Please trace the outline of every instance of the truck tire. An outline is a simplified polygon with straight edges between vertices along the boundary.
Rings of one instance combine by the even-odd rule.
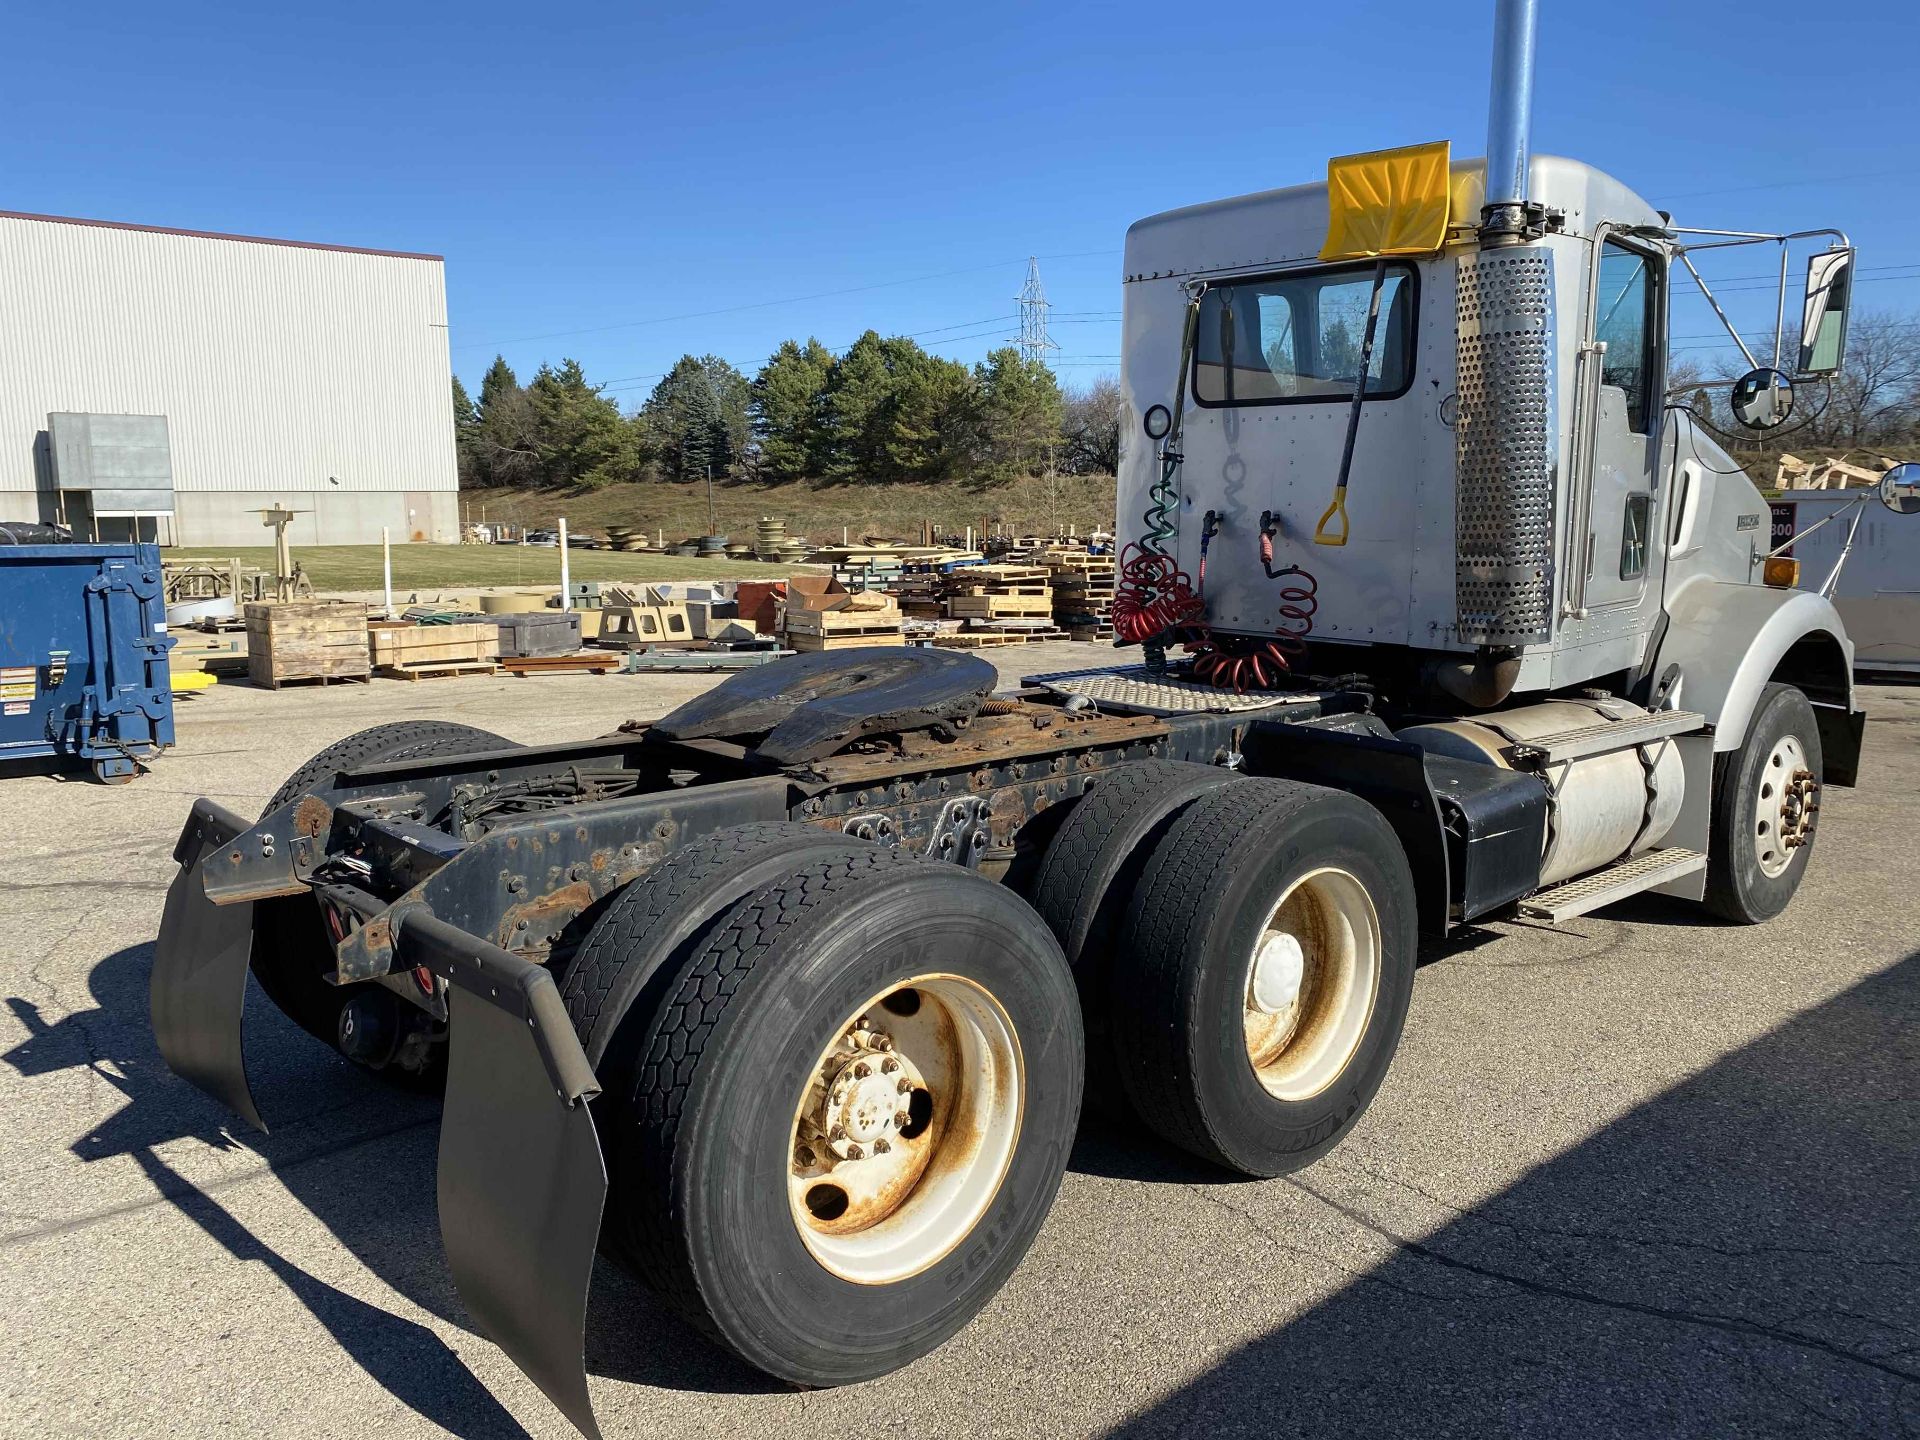
[[[569,962],[560,984],[562,998],[591,1064],[599,1070],[621,1030],[637,1040],[642,1028],[632,1017],[650,1013],[659,985],[676,977],[686,958],[730,909],[790,869],[796,859],[810,855],[847,854],[878,849],[877,845],[832,831],[792,822],[763,822],[721,830],[675,852],[621,889],[606,906]]]
[[[1391,827],[1371,806],[1351,795],[1291,781],[1247,779],[1194,800],[1155,846],[1127,908],[1124,946],[1116,952],[1107,1001],[1126,1096],[1149,1128],[1191,1154],[1246,1175],[1268,1177],[1301,1168],[1323,1156],[1353,1127],[1378,1089],[1398,1043],[1411,994],[1417,947],[1413,883],[1406,857]]]
[[[876,848],[847,855],[796,856],[784,874],[736,906],[684,963],[645,1027],[632,1080],[604,1126],[613,1191],[604,1223],[618,1252],[692,1326],[765,1373],[806,1386],[832,1386],[880,1376],[928,1352],[967,1323],[1010,1275],[1044,1221],[1063,1171],[1081,1102],[1082,1040],[1072,980],[1052,934],[1018,895],[961,868]]]
[[[320,978],[332,963],[332,949],[316,902],[306,894],[260,901],[255,905],[252,971],[261,988],[283,1013],[324,1043],[339,1049],[339,1016],[345,993]],[[436,721],[406,721],[384,724],[350,735],[317,752],[279,787],[262,811],[262,817],[322,783],[340,769],[366,764],[518,747],[505,737],[464,724]]]
[[[1741,748],[1716,756],[1706,885],[1703,903],[1713,914],[1737,924],[1756,924],[1771,919],[1786,908],[1803,878],[1813,846],[1823,769],[1820,735],[1812,707],[1800,690],[1782,683],[1764,687]]]
[[[1106,1115],[1125,1110],[1104,1009],[1109,962],[1125,908],[1156,837],[1197,797],[1235,781],[1235,773],[1215,766],[1150,759],[1104,774],[1075,802],[1045,852],[1029,891],[1035,908],[1059,939],[1080,993],[1088,1056],[1087,1096],[1090,1105]]]

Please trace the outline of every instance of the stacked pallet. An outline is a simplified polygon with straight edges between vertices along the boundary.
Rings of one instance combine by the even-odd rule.
[[[418,681],[423,679],[489,675],[497,673],[501,631],[492,621],[427,625],[377,623],[366,632],[373,669],[383,677]]]
[[[621,526],[607,526],[608,546],[615,551],[633,553],[644,552],[650,548],[651,542],[646,531],[637,527]]]
[[[1057,552],[1047,560],[1054,597],[1053,619],[1056,625],[1067,632],[1072,639],[1091,642],[1113,640],[1114,634],[1110,621],[1115,585],[1115,564],[1112,556],[1091,554],[1081,550]]]
[[[249,602],[245,608],[249,676],[253,683],[275,689],[294,682],[366,681],[370,674],[366,606],[346,601]]]
[[[947,616],[965,622],[964,628],[935,637],[934,644],[949,648],[977,648],[1039,640],[1067,638],[1054,624],[1051,574],[1043,565],[984,564],[956,567],[948,576]]]

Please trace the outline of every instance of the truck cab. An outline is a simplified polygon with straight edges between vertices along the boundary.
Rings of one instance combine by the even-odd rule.
[[[1164,459],[1144,418],[1183,401],[1178,497],[1168,549],[1187,576],[1200,576],[1208,624],[1224,636],[1256,639],[1289,630],[1276,569],[1300,565],[1315,590],[1310,636],[1320,669],[1381,669],[1420,676],[1436,704],[1473,709],[1602,685],[1645,702],[1673,665],[1664,698],[1699,710],[1715,728],[1716,749],[1737,747],[1758,685],[1783,677],[1809,693],[1843,774],[1856,747],[1850,649],[1839,614],[1823,598],[1770,582],[1768,505],[1697,412],[1667,394],[1669,302],[1686,240],[1666,216],[1609,174],[1576,160],[1536,154],[1526,169],[1535,225],[1517,242],[1487,247],[1480,232],[1487,164],[1474,158],[1445,164],[1445,232],[1429,254],[1385,254],[1375,344],[1358,404],[1352,405],[1375,258],[1322,258],[1337,217],[1327,182],[1302,185],[1163,212],[1133,224],[1126,242],[1123,389],[1130,416],[1119,481],[1120,531],[1137,539]],[[1357,409],[1343,546],[1315,545],[1315,524],[1339,469],[1350,409]],[[1263,528],[1275,559],[1259,564]]]

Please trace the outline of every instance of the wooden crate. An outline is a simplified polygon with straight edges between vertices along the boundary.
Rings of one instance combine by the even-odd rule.
[[[276,689],[288,682],[308,680],[366,680],[370,673],[366,606],[346,601],[251,602],[245,606],[249,676],[253,683]]]
[[[424,626],[380,627],[369,630],[369,644],[373,666],[382,669],[399,669],[430,664],[441,665],[496,661],[500,652],[499,627],[489,622]]]
[[[904,633],[897,627],[890,631],[865,634],[849,634],[819,635],[803,633],[790,633],[787,640],[788,648],[796,652],[805,653],[879,645],[902,645],[905,640]]]
[[[899,630],[901,622],[900,607],[889,596],[884,606],[838,610],[813,610],[790,608],[786,611],[785,626],[788,634],[831,635],[853,632]]]

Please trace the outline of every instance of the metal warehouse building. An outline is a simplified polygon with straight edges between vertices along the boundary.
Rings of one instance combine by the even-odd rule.
[[[0,212],[0,520],[62,520],[80,536],[153,539],[197,547],[272,543],[260,512],[277,505],[299,512],[288,533],[297,544],[377,543],[384,525],[396,539],[457,541],[459,521],[442,257]]]

